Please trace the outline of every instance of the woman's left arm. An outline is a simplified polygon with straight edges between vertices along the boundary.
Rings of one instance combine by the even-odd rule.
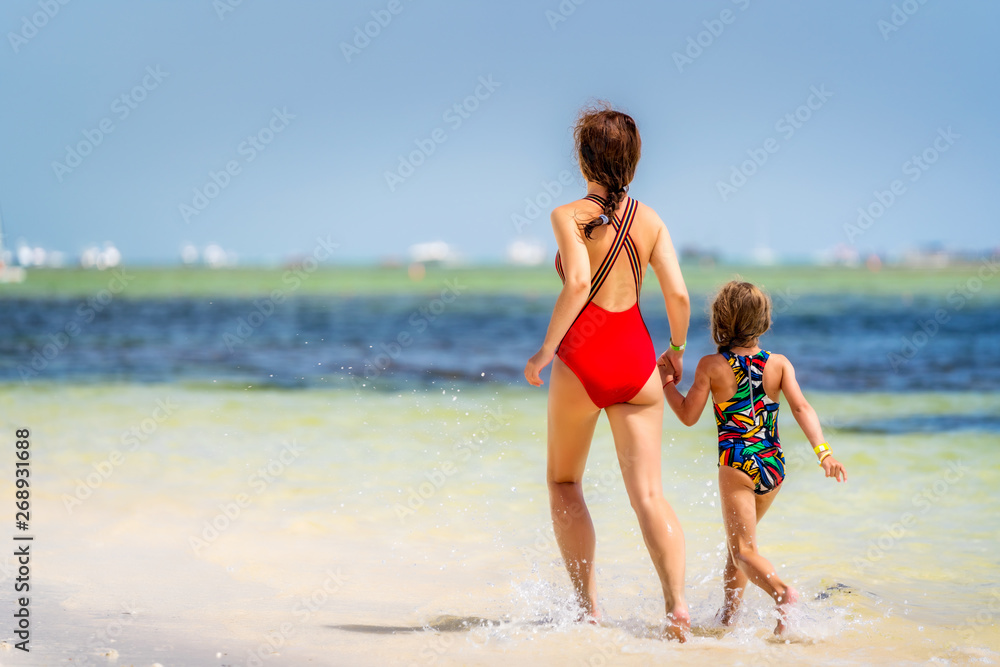
[[[564,275],[564,284],[556,302],[542,347],[527,362],[524,373],[528,382],[535,387],[543,384],[539,374],[553,359],[559,344],[587,302],[591,286],[591,272],[589,256],[574,216],[575,208],[569,204],[553,210],[551,217],[552,226],[559,249]]]

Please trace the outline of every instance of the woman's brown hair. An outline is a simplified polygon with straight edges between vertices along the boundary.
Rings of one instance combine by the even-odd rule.
[[[590,239],[593,229],[611,220],[620,203],[627,192],[641,154],[641,141],[635,122],[628,114],[614,110],[609,103],[601,103],[594,107],[585,108],[581,113],[574,130],[574,137],[581,170],[586,179],[607,187],[608,194],[602,214],[581,225],[586,236]]]
[[[733,280],[723,286],[713,300],[710,309],[711,334],[719,352],[725,352],[734,347],[749,347],[770,328],[772,304],[769,296],[753,284],[737,280]]]

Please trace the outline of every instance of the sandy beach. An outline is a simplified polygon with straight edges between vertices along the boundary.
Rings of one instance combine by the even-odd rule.
[[[963,431],[944,437],[833,431],[853,476],[846,486],[823,483],[799,432],[786,430],[790,479],[760,531],[769,553],[804,595],[794,634],[785,641],[772,638],[773,612],[759,591],[747,591],[748,608],[734,629],[724,631],[712,620],[721,598],[722,541],[709,424],[686,430],[666,422],[664,452],[665,489],[687,531],[688,589],[696,636],[685,646],[660,641],[661,598],[617,472],[606,424],[599,428],[588,469],[588,494],[599,536],[599,579],[606,622],[599,628],[571,623],[569,589],[548,521],[544,483],[543,395],[522,389],[470,388],[429,392],[264,391],[114,384],[101,386],[4,387],[2,412],[32,426],[35,480],[31,659],[5,645],[2,664],[256,665],[503,664],[513,660],[582,665],[729,662],[736,664],[918,664],[933,659],[952,664],[1000,659],[996,571],[997,534],[990,515],[999,467],[992,435]],[[908,413],[997,413],[997,396],[937,395],[852,397],[824,394],[814,400],[835,426]],[[2,570],[6,587],[13,571],[9,556]],[[0,492],[10,493],[10,463]],[[171,411],[154,429],[155,414]]]

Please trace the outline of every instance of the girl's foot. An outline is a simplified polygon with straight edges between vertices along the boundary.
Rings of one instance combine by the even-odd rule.
[[[723,605],[717,613],[716,618],[723,626],[728,627],[733,624],[740,608],[739,601],[733,603],[729,602],[724,602]]]
[[[779,599],[779,602],[776,607],[779,615],[779,619],[774,632],[775,635],[782,635],[788,628],[787,624],[788,620],[787,613],[799,600],[798,591],[790,586],[786,586],[783,599]]]
[[[687,606],[682,604],[667,612],[667,620],[664,635],[667,639],[675,639],[682,643],[686,641],[690,635],[690,618]]]

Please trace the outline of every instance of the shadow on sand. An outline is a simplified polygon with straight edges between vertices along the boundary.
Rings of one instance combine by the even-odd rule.
[[[387,625],[339,624],[323,626],[330,629],[367,634],[383,635],[428,632],[454,633],[470,631],[479,628],[491,628],[509,625],[535,627],[555,625],[553,619],[542,619],[515,622],[511,618],[491,619],[475,616],[441,615],[421,625]],[[639,627],[628,628],[617,622],[600,622],[601,627],[623,629],[632,633],[638,638],[657,638],[662,636],[663,626],[644,623]],[[720,638],[731,632],[730,628],[719,626],[692,626],[691,631],[694,637],[705,637]],[[853,588],[840,582],[815,595],[815,599],[820,600],[839,595],[852,594],[856,592]],[[803,643],[801,639],[785,637],[773,639],[778,642]],[[805,643],[812,643],[809,639]]]
[[[491,627],[498,626],[504,623],[510,623],[509,619],[499,620],[494,620],[473,616],[463,617],[444,615],[431,620],[422,625],[412,626],[391,626],[352,624],[331,625],[325,626],[332,629],[369,634],[389,634],[410,633],[427,631],[446,632],[463,632],[482,627]]]

